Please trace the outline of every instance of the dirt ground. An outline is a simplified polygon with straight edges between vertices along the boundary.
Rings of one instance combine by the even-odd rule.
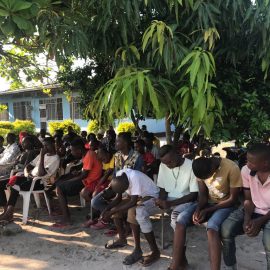
[[[147,268],[143,268],[139,263],[129,267],[123,266],[122,261],[125,256],[131,252],[133,243],[132,238],[128,239],[129,246],[125,248],[116,250],[106,250],[104,247],[105,243],[110,239],[104,235],[104,231],[97,231],[82,228],[81,224],[85,221],[85,217],[89,211],[88,207],[82,209],[79,205],[78,198],[74,198],[71,203],[71,212],[74,223],[71,227],[64,229],[56,229],[51,227],[54,219],[48,216],[46,208],[40,209],[36,209],[33,203],[31,204],[30,219],[27,225],[21,225],[21,215],[22,211],[21,202],[18,202],[18,206],[15,223],[22,226],[22,232],[14,235],[6,236],[0,236],[0,270],[48,270],[52,269],[57,270],[90,270],[112,270],[127,269],[134,270],[145,269],[166,270],[169,264],[172,251],[172,231],[169,225],[169,219],[166,219],[165,226],[165,248],[162,252],[162,257],[158,262]],[[237,237],[237,251],[239,270],[261,270],[266,269],[266,263],[264,250],[261,241],[261,234],[258,237],[250,239],[244,236]],[[188,230],[187,249],[187,257],[190,265],[189,269],[204,270],[209,270],[206,233],[204,228],[198,227],[193,227]],[[153,221],[154,229],[158,243],[160,243],[161,222],[157,216]],[[145,252],[149,251],[147,244],[143,240],[143,248]]]

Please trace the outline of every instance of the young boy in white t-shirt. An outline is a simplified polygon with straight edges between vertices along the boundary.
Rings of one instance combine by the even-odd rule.
[[[165,145],[160,148],[160,157],[161,163],[158,176],[157,184],[160,189],[159,199],[155,202],[161,209],[172,209],[171,220],[171,226],[174,230],[174,237],[172,261],[168,269],[170,270],[183,269],[187,264],[185,253],[186,247],[185,248],[186,236],[186,227],[192,223],[192,216],[197,206],[197,202],[196,201],[198,193],[198,186],[197,181],[192,169],[192,161],[182,157],[172,145]]]
[[[159,188],[154,183],[151,178],[139,171],[128,169],[123,169],[117,173],[115,178],[112,179],[111,186],[113,190],[117,195],[113,201],[109,205],[102,214],[102,218],[106,218],[112,217],[117,228],[117,230],[120,238],[115,241],[107,243],[105,247],[109,249],[122,247],[127,244],[126,240],[124,227],[122,222],[124,213],[127,213],[127,220],[130,225],[132,231],[135,244],[135,247],[132,253],[124,259],[123,264],[128,265],[133,264],[142,259],[143,266],[149,266],[160,258],[160,252],[157,246],[150,219],[150,215],[156,213],[158,209],[155,204],[155,199],[158,198]],[[148,256],[142,257],[142,252],[140,244],[140,230],[143,232],[152,252]],[[127,198],[122,198],[124,193],[127,195]]]

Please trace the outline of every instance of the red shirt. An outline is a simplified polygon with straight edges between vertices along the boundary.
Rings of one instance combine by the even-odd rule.
[[[154,162],[155,160],[155,158],[151,152],[145,152],[143,155],[143,159],[145,163],[146,164],[150,164]]]
[[[92,183],[99,180],[101,178],[102,174],[102,164],[97,158],[96,152],[89,150],[83,159],[83,170],[85,170],[89,171],[88,176],[83,180],[83,184],[87,187],[91,186]]]

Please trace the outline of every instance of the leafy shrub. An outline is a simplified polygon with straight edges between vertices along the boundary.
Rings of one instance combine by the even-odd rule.
[[[93,133],[97,134],[99,130],[99,124],[97,120],[91,120],[88,124],[87,128],[87,132],[89,133]]]
[[[35,125],[32,121],[28,120],[16,120],[15,122],[11,122],[3,121],[0,122],[0,134],[1,136],[5,136],[7,133],[12,132],[18,135],[21,131],[25,131],[31,134],[33,134],[35,131]]]
[[[50,134],[54,134],[56,130],[60,129],[63,130],[64,134],[67,134],[67,130],[68,126],[71,126],[75,132],[79,134],[81,129],[80,130],[80,126],[72,121],[71,119],[68,119],[61,122],[49,122],[49,130]]]
[[[4,121],[0,121],[0,129],[7,129],[11,130],[15,127],[14,126],[12,122]]]
[[[2,128],[0,128],[0,136],[4,137],[5,139],[5,137],[8,133],[12,131],[13,130]]]
[[[15,120],[17,121],[13,122],[13,131],[15,134],[19,134],[22,131],[24,131],[30,134],[34,134],[35,132],[35,125],[32,121],[28,120]]]
[[[133,123],[129,122],[122,122],[121,124],[120,122],[117,128],[117,133],[124,132],[131,132],[132,134],[134,133],[136,129],[135,130],[135,125]]]

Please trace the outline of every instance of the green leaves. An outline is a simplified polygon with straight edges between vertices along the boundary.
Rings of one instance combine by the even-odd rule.
[[[15,16],[12,16],[13,21],[15,22],[19,29],[26,30],[30,29],[32,25],[30,22],[22,17],[14,15]]]
[[[220,116],[222,109],[222,105],[221,100],[217,98],[216,94],[212,90],[216,88],[214,84],[210,83],[208,79],[212,79],[215,74],[215,62],[211,53],[203,50],[200,48],[196,48],[185,57],[178,68],[178,71],[185,71],[184,76],[182,76],[183,84],[184,84],[177,92],[176,96],[181,97],[180,101],[181,105],[179,111],[178,123],[191,130],[191,134],[195,135],[203,128],[206,135],[210,138],[215,119]]]
[[[116,50],[115,54],[115,58],[118,58],[120,56],[122,62],[127,62],[128,59],[129,64],[134,63],[134,61],[139,60],[140,60],[141,57],[138,49],[132,44],[131,44],[127,47],[121,47]]]
[[[5,17],[9,15],[9,12],[3,9],[0,9],[0,15],[1,17]]]
[[[212,49],[213,49],[215,41],[218,39],[220,39],[220,36],[216,28],[210,28],[206,30],[205,29],[204,36],[204,42],[207,43],[208,41],[209,45],[208,47],[210,51]]]
[[[181,97],[181,99],[176,99],[180,102],[179,111],[179,115],[177,123],[183,125],[187,129],[191,130],[192,135],[197,134],[202,128],[205,133],[207,137],[211,137],[211,134],[213,127],[215,119],[220,117],[222,109],[222,105],[221,101],[213,92],[213,88],[216,87],[212,84],[208,84],[208,87],[206,91],[197,92],[194,88],[189,88],[188,86],[184,86],[178,90],[177,95]]]
[[[32,3],[28,2],[29,1],[17,0],[1,0],[0,3],[0,7],[7,10],[11,13],[12,13],[23,10],[28,9],[32,6]]]
[[[156,20],[152,21],[151,26],[148,27],[144,33],[142,40],[143,44],[142,46],[143,52],[144,52],[146,48],[150,43],[152,44],[152,48],[155,48],[156,44],[156,41],[159,45],[158,50],[159,50],[159,54],[162,55],[163,53],[165,39],[167,43],[168,41],[168,40],[173,38],[173,33],[170,27],[166,25],[163,21],[159,21]]]
[[[206,51],[204,51],[200,48],[196,48],[186,56],[181,63],[177,70],[181,70],[185,68],[186,70],[185,74],[190,76],[189,77],[191,87],[196,87],[199,93],[200,92],[204,90],[205,91],[208,87],[208,82],[215,74],[215,62],[213,57],[211,53]]]
[[[106,83],[103,87],[99,89],[92,102],[88,106],[87,110],[98,120],[102,114],[103,118],[107,112],[107,118],[111,120],[115,117],[119,118],[124,118],[130,116],[132,109],[142,115],[147,115],[149,111],[153,111],[157,115],[159,114],[160,106],[156,90],[153,84],[151,75],[148,70],[138,70],[130,67],[120,69],[116,74],[115,77]]]
[[[0,17],[5,17],[6,19],[2,21],[0,28],[5,36],[9,36],[17,34],[22,30],[27,34],[32,34],[35,30],[34,24],[29,20],[34,17],[34,14],[32,14],[33,8],[37,6],[38,5],[28,2],[30,1],[16,0],[0,0]]]
[[[267,78],[269,67],[270,63],[269,60],[268,60],[265,58],[263,58],[261,64],[261,68],[265,75],[264,76],[265,81]]]

